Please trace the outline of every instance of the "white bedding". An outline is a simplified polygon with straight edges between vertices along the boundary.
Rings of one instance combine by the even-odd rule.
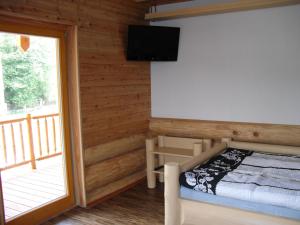
[[[289,156],[282,156],[258,153],[254,153],[250,156],[247,156],[237,168],[223,177],[216,187],[216,194],[222,196],[244,200],[263,203],[291,208],[300,210],[300,158]]]
[[[280,155],[265,153],[257,153],[243,150],[233,149],[228,149],[227,151],[204,165],[196,167],[192,170],[185,172],[184,175],[185,181],[181,175],[180,181],[183,186],[191,188],[195,190],[226,197],[260,203],[275,205],[300,210],[300,157],[284,155]]]

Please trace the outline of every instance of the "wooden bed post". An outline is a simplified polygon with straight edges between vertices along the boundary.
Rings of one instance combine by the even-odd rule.
[[[164,192],[165,202],[165,225],[180,225],[181,216],[179,198],[179,164],[174,162],[169,162],[164,165],[165,174],[164,172],[165,180],[165,188]]]
[[[230,144],[230,142],[233,140],[230,138],[222,138],[221,140],[223,144],[224,142],[227,146],[228,148]]]
[[[212,140],[210,139],[203,139],[204,149],[203,150],[205,151],[211,148],[212,146]]]
[[[193,148],[193,155],[195,156],[200,155],[203,151],[203,143],[194,143]]]
[[[155,167],[155,160],[153,156],[153,152],[155,148],[155,139],[153,138],[151,139],[146,139],[146,154],[147,172],[147,182],[148,188],[155,188],[156,186],[156,177],[154,173],[151,171],[154,171]]]
[[[158,146],[161,147],[165,147],[164,140],[164,136],[158,136]],[[158,157],[159,161],[159,166],[163,166],[165,162],[165,159],[163,155],[159,155]],[[164,181],[164,176],[163,174],[159,174],[159,182],[163,183]]]

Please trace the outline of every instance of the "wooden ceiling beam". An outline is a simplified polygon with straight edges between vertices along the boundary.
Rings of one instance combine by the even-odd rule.
[[[239,0],[231,2],[211,4],[203,6],[192,7],[188,8],[184,8],[171,11],[148,13],[145,16],[145,20],[164,20],[185,17],[197,16],[213,14],[217,14],[230,12],[241,11],[251,10],[263,8],[268,8],[282,6],[297,4],[300,4],[300,0]]]

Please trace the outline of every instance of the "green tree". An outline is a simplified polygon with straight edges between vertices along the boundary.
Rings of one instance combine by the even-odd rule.
[[[0,52],[2,60],[5,100],[10,110],[15,110],[34,107],[39,105],[40,101],[47,101],[48,86],[47,83],[47,76],[49,72],[49,66],[43,60],[45,57],[46,52],[41,45],[40,48],[30,48],[25,52],[20,50],[16,43],[16,35],[6,34],[1,33],[1,37]]]

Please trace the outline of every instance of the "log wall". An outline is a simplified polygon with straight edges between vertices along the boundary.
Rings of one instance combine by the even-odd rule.
[[[174,136],[200,138],[209,138],[219,140],[222,138],[227,137],[237,141],[241,141],[263,143],[276,144],[283,145],[300,146],[300,125],[282,125],[270,124],[254,123],[232,122],[213,121],[195,120],[182,119],[162,118],[152,118],[150,121],[150,129],[153,134],[157,134]]]

